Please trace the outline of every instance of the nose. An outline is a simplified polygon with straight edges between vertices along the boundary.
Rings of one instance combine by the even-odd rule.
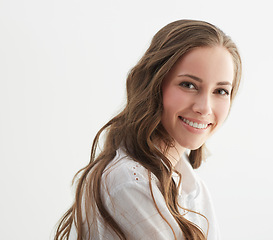
[[[203,116],[207,116],[212,114],[212,110],[211,101],[210,97],[206,94],[202,94],[204,95],[200,95],[197,97],[196,98],[193,105],[193,111]]]

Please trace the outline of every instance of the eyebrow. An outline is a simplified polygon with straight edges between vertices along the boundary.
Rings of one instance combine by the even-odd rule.
[[[188,77],[192,79],[201,83],[204,81],[200,78],[196,76],[189,74],[180,74],[182,75],[178,75],[178,77]],[[232,85],[231,83],[227,81],[222,81],[224,82],[218,82],[217,85],[228,85],[232,86]]]

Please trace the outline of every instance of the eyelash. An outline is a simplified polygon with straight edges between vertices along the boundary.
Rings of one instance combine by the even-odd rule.
[[[198,90],[197,86],[194,84],[190,82],[183,82],[179,84],[181,87],[189,89],[194,89]],[[223,96],[225,96],[223,95],[229,96],[230,94],[228,90],[221,88],[217,89],[213,92],[218,94]],[[224,94],[219,93],[222,91],[224,91]],[[188,87],[191,86],[193,87]]]
[[[180,83],[180,85],[181,86],[185,88],[191,89],[193,89],[188,86],[191,85],[196,89],[197,89],[196,85],[190,82],[184,82]]]
[[[229,96],[230,94],[227,90],[223,89],[217,89],[214,91],[219,92],[217,93],[221,95],[225,95]],[[219,93],[222,91],[224,91],[224,94]]]

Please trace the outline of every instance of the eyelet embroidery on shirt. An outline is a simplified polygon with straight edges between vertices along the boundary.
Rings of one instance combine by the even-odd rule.
[[[138,178],[137,174],[135,170],[140,166],[137,164],[136,165],[132,167],[133,171],[133,175],[135,176],[135,180],[138,181],[139,180],[139,176]]]
[[[151,174],[151,179],[152,181],[156,181],[157,180],[156,176],[152,173]]]
[[[141,180],[140,179],[138,175],[137,168],[138,168],[142,165],[137,164],[132,167],[134,179],[137,181]],[[150,177],[151,175],[151,180],[154,182],[158,181],[157,180],[156,176],[152,173],[151,173]]]
[[[180,214],[184,216],[185,215],[189,212],[184,209],[181,209],[180,207]]]

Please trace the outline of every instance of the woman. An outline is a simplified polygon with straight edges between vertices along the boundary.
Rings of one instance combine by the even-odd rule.
[[[202,21],[182,20],[168,24],[154,36],[150,46],[140,61],[130,72],[127,79],[127,104],[123,111],[103,126],[96,136],[93,143],[90,163],[78,173],[76,194],[74,203],[60,221],[55,239],[165,239],[219,239],[219,235],[213,209],[208,192],[204,184],[193,171],[201,165],[203,157],[204,143],[221,125],[228,115],[231,104],[237,92],[241,76],[241,60],[236,46],[229,37],[213,25]],[[98,141],[102,131],[106,131],[106,138],[102,150],[97,154]]]

